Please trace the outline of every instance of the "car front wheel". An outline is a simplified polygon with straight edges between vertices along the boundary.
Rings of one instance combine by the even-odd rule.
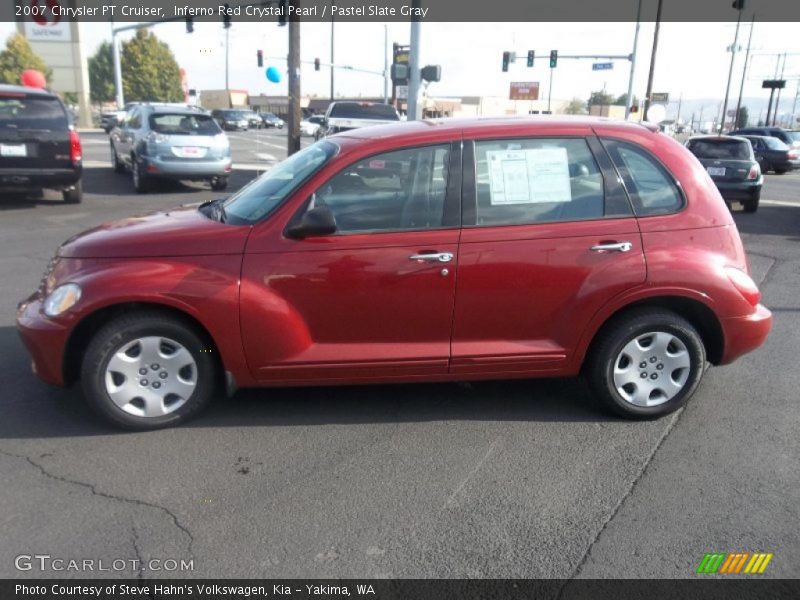
[[[209,402],[214,390],[215,366],[209,346],[194,330],[175,318],[156,312],[125,316],[110,322],[100,329],[91,341],[83,357],[81,377],[84,394],[89,405],[105,419],[116,425],[128,429],[143,430],[172,426],[193,416]]]
[[[699,334],[689,322],[673,312],[660,309],[641,309],[621,315],[610,322],[601,330],[592,346],[587,362],[585,374],[592,390],[608,409],[620,416],[636,419],[654,418],[673,412],[685,404],[698,387],[706,366],[705,349]]]

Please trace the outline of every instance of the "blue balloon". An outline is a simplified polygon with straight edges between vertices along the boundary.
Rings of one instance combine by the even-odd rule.
[[[270,82],[277,83],[281,82],[281,73],[277,67],[271,66],[266,69],[266,77]]]

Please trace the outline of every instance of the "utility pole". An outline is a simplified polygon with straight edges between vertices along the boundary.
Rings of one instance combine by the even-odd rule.
[[[743,94],[743,89],[746,78],[749,61],[755,18],[755,13],[753,13],[748,41],[743,69],[742,78],[738,97],[736,110],[734,118],[734,127],[738,127],[739,118],[739,114],[741,110],[741,106]],[[746,122],[744,126],[747,126]]]
[[[225,32],[225,90],[228,91],[229,89],[229,35],[230,29],[226,27]]]
[[[289,99],[287,150],[287,155],[290,156],[300,150],[301,93],[300,70],[301,63],[300,46],[300,22],[296,11],[295,16],[289,19],[288,23],[289,31],[288,72],[288,89]],[[291,5],[299,8],[300,0],[290,0]]]
[[[630,62],[630,71],[625,112],[625,120],[629,118],[633,95],[633,87],[638,41],[640,26],[640,21],[642,4],[642,0],[638,0],[637,16],[633,46]]]
[[[410,39],[409,74],[408,105],[408,109],[407,120],[417,120],[421,118],[422,114],[420,103],[420,87],[421,83],[420,70],[420,32],[421,24],[418,16],[411,16]],[[415,9],[420,8],[421,0],[412,0],[412,7]],[[414,10],[415,15],[420,11]]]
[[[682,90],[679,95],[679,100],[676,119],[675,118],[676,123],[680,123],[680,116],[682,104]]]
[[[646,92],[644,112],[644,120],[647,120],[648,113],[650,109],[652,88],[655,66],[657,51],[663,0],[658,0],[654,34],[648,79]]]
[[[553,74],[554,68],[550,68],[549,78],[548,97],[548,110],[549,114],[551,111],[552,88],[553,86]]]
[[[725,126],[727,107],[730,90],[730,86],[738,41],[738,36],[741,19],[742,8],[737,8],[737,20],[735,32],[734,42],[731,48],[731,58],[727,83],[722,109],[722,117],[719,129],[719,135],[722,135]],[[743,2],[738,5],[743,6]],[[733,6],[737,6],[735,2]]]
[[[331,0],[331,23],[330,46],[330,61],[331,65],[330,72],[330,103],[334,102],[335,97],[334,76],[334,72],[335,70],[333,66],[335,64],[334,55],[334,20],[332,6],[333,8],[333,0]]]
[[[116,95],[116,101],[118,110],[122,110],[124,106],[124,98],[122,80],[119,41],[117,37],[117,31],[112,29],[112,54],[113,60]]]
[[[777,95],[773,117],[772,125],[775,126],[776,124],[779,107],[781,92],[781,88],[778,88]],[[787,56],[785,52],[783,56],[783,61],[781,69],[780,77],[781,81],[784,77],[785,67]]]
[[[388,94],[389,80],[388,47],[388,25],[384,23],[384,103],[388,103],[389,98]]]
[[[771,119],[772,113],[772,105],[774,97],[775,89],[776,88],[772,87],[770,92],[770,96],[768,105],[766,118],[765,122],[765,126],[770,126]],[[779,53],[776,57],[776,61],[775,72],[773,79],[777,79],[780,62],[781,55]]]

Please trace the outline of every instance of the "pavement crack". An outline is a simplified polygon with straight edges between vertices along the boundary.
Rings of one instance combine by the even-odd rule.
[[[171,510],[163,506],[157,504],[134,498],[129,498],[108,493],[97,490],[96,486],[93,484],[71,479],[51,473],[42,465],[27,456],[10,452],[0,449],[0,454],[13,458],[24,460],[39,471],[43,476],[56,481],[84,488],[90,491],[93,495],[111,500],[159,510],[167,515],[172,521],[176,528],[180,530],[187,539],[187,552],[190,558],[194,558],[193,550],[194,536],[190,531],[178,518]]]
[[[608,526],[615,518],[646,473],[652,461],[660,448],[679,421],[685,409],[681,409],[672,418],[670,423],[662,433],[649,455],[647,456],[638,473],[626,491],[619,500],[601,526],[597,531],[588,545],[583,555],[570,576],[565,579],[558,592],[556,598],[560,600],[564,590],[568,582],[578,577],[588,560],[594,547]]]
[[[139,541],[138,533],[135,526],[131,528],[132,530],[133,539],[132,542],[133,546],[135,555],[137,560],[138,568],[137,579],[141,581],[143,578],[144,567],[144,563],[138,543]]]

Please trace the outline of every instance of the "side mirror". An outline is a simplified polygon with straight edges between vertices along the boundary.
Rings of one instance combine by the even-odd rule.
[[[299,223],[290,227],[287,231],[287,236],[297,239],[301,239],[312,236],[330,235],[336,232],[337,228],[334,216],[330,209],[325,206],[318,206],[306,212],[302,217]]]

